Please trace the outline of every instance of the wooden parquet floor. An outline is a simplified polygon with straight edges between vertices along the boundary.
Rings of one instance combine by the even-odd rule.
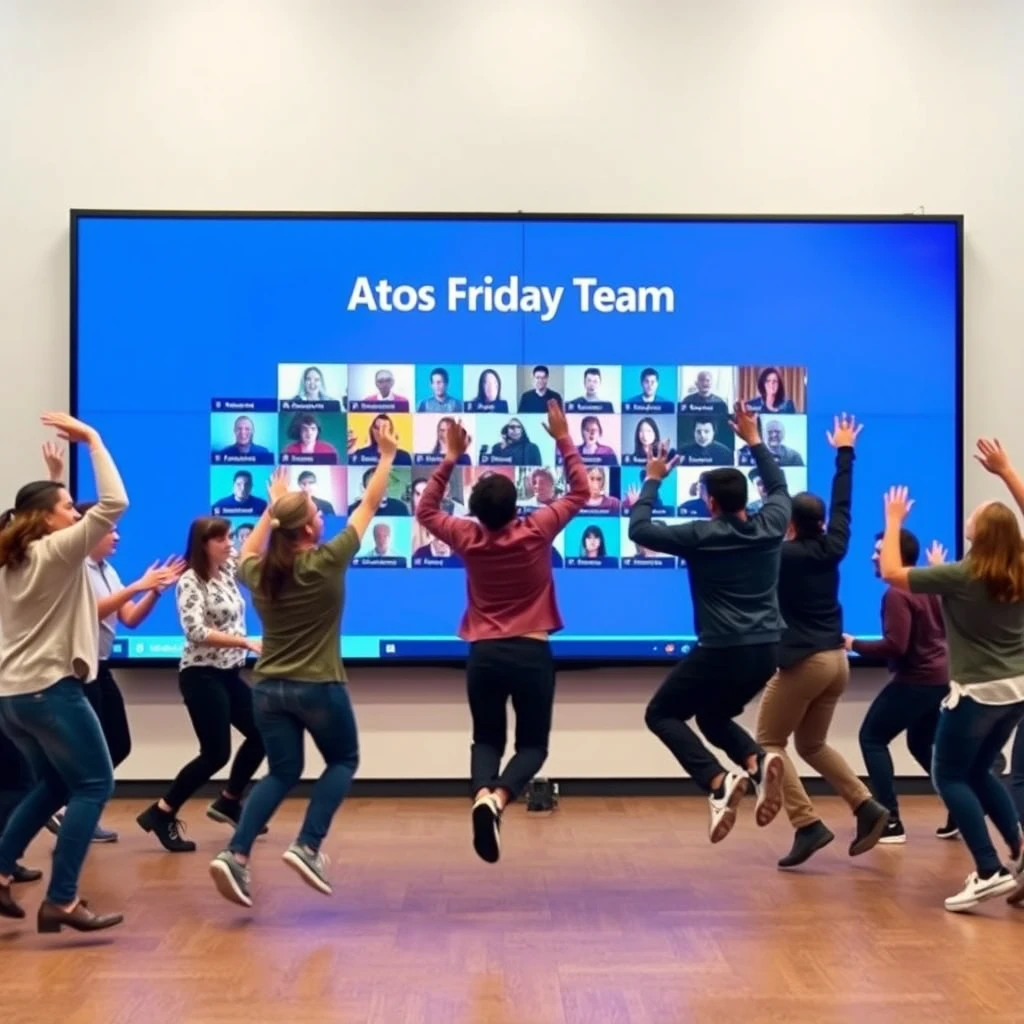
[[[492,868],[476,860],[468,840],[468,804],[454,800],[353,800],[343,808],[329,841],[336,895],[328,899],[305,887],[279,859],[299,820],[302,803],[287,802],[255,851],[252,912],[219,898],[207,873],[207,861],[221,846],[227,830],[205,819],[199,800],[185,808],[198,854],[168,855],[134,825],[139,802],[116,801],[103,821],[122,832],[119,844],[92,847],[82,889],[98,909],[124,909],[127,922],[102,936],[38,936],[33,923],[42,884],[17,887],[31,918],[24,923],[0,920],[0,1020],[5,1024],[351,1024],[724,1024],[898,1022],[1018,1024],[1024,1019],[1024,913],[995,900],[970,916],[945,913],[941,899],[959,888],[971,865],[961,843],[936,840],[931,831],[945,816],[936,798],[920,797],[903,801],[911,841],[852,860],[846,855],[848,814],[834,798],[819,802],[838,839],[798,872],[780,873],[774,860],[788,849],[790,834],[784,821],[762,831],[753,824],[751,800],[733,834],[717,848],[706,841],[706,805],[698,798],[570,798],[550,817],[515,808],[505,817],[502,864]],[[53,839],[46,833],[34,843],[26,862],[47,866]]]

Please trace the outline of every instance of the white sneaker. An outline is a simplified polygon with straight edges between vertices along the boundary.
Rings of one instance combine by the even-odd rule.
[[[985,901],[1013,891],[1018,887],[1013,876],[1003,867],[997,873],[984,880],[980,879],[976,871],[967,876],[964,888],[958,893],[944,900],[945,909],[951,912],[963,912],[968,911]]]
[[[717,843],[723,840],[733,828],[736,818],[736,808],[747,793],[750,784],[747,775],[729,771],[726,775],[723,786],[723,796],[719,798],[709,794],[709,838],[712,843]]]
[[[778,752],[765,753],[759,760],[760,781],[753,779],[757,800],[755,808],[755,819],[758,825],[762,827],[769,825],[782,809],[782,787],[784,764],[782,756]]]
[[[500,835],[501,815],[494,796],[488,793],[476,800],[472,806],[471,815],[474,850],[481,859],[488,863],[497,863],[500,857]]]

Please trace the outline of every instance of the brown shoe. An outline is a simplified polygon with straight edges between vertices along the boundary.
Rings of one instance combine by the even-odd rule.
[[[23,919],[26,915],[25,910],[15,901],[12,895],[10,883],[5,885],[0,885],[0,916],[17,919]]]
[[[65,911],[49,901],[44,901],[40,906],[37,919],[37,929],[39,933],[56,933],[61,931],[64,926],[74,930],[84,932],[103,930],[120,924],[123,920],[123,914],[97,914],[90,909],[85,900],[80,900],[71,911]]]

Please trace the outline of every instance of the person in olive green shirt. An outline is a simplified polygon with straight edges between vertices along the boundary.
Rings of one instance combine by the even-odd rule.
[[[301,777],[305,734],[308,730],[324,759],[325,768],[313,791],[299,835],[282,857],[309,886],[326,895],[332,892],[322,845],[334,816],[348,793],[359,761],[358,734],[340,654],[340,629],[345,597],[345,573],[385,493],[397,446],[390,424],[383,424],[378,435],[380,460],[358,506],[351,512],[346,527],[330,541],[321,544],[323,517],[309,494],[287,491],[286,472],[279,467],[270,484],[271,502],[240,551],[237,577],[249,589],[262,625],[262,651],[254,670],[253,713],[266,750],[269,772],[253,789],[229,846],[212,861],[209,870],[219,892],[232,902],[251,907],[249,857],[257,836]]]
[[[915,593],[940,596],[949,652],[950,691],[942,706],[933,748],[933,780],[976,863],[962,890],[945,900],[945,908],[952,912],[967,912],[986,900],[1008,893],[1011,903],[1024,899],[1024,837],[1013,801],[992,770],[993,763],[1024,716],[1024,539],[1015,512],[1000,501],[987,502],[974,510],[964,532],[972,547],[961,561],[919,568],[903,567],[899,549],[899,531],[911,507],[906,488],[892,488],[886,497],[886,524],[879,560],[881,577],[892,586]],[[1024,510],[1024,482],[1013,469],[998,442],[978,441],[978,462],[1003,479],[1020,507]],[[1008,847],[1010,861],[1002,863],[994,847],[984,818],[989,817]]]

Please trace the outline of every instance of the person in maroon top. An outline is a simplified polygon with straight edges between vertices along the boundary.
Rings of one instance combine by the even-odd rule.
[[[933,745],[941,704],[948,691],[949,675],[946,639],[940,599],[936,595],[915,593],[889,587],[882,598],[882,640],[875,641],[859,640],[844,634],[845,648],[865,657],[887,660],[892,677],[868,709],[858,736],[871,787],[877,799],[889,809],[889,823],[879,842],[887,845],[907,841],[894,786],[894,768],[888,745],[902,732],[906,732],[907,747],[930,778]],[[900,530],[900,549],[903,566],[910,568],[918,563],[921,544],[911,531]],[[945,560],[945,551],[935,542],[927,553],[928,562],[934,565]],[[881,534],[878,533],[872,560],[878,577]],[[950,822],[948,826],[956,834],[955,826]]]
[[[519,795],[547,758],[556,677],[548,636],[562,628],[552,577],[552,541],[584,507],[590,495],[586,466],[572,441],[561,403],[548,401],[546,430],[554,438],[564,461],[569,490],[565,495],[518,519],[516,484],[498,473],[479,480],[469,498],[470,519],[442,513],[441,502],[452,471],[471,441],[461,423],[447,431],[445,458],[432,476],[417,505],[416,520],[463,559],[467,573],[467,606],[457,633],[471,645],[467,665],[467,689],[473,728],[470,771],[474,799],[472,815],[474,849],[482,859],[492,864],[500,858],[500,819],[505,806]],[[507,704],[510,698],[516,717],[515,753],[502,771],[500,764],[507,738]]]

